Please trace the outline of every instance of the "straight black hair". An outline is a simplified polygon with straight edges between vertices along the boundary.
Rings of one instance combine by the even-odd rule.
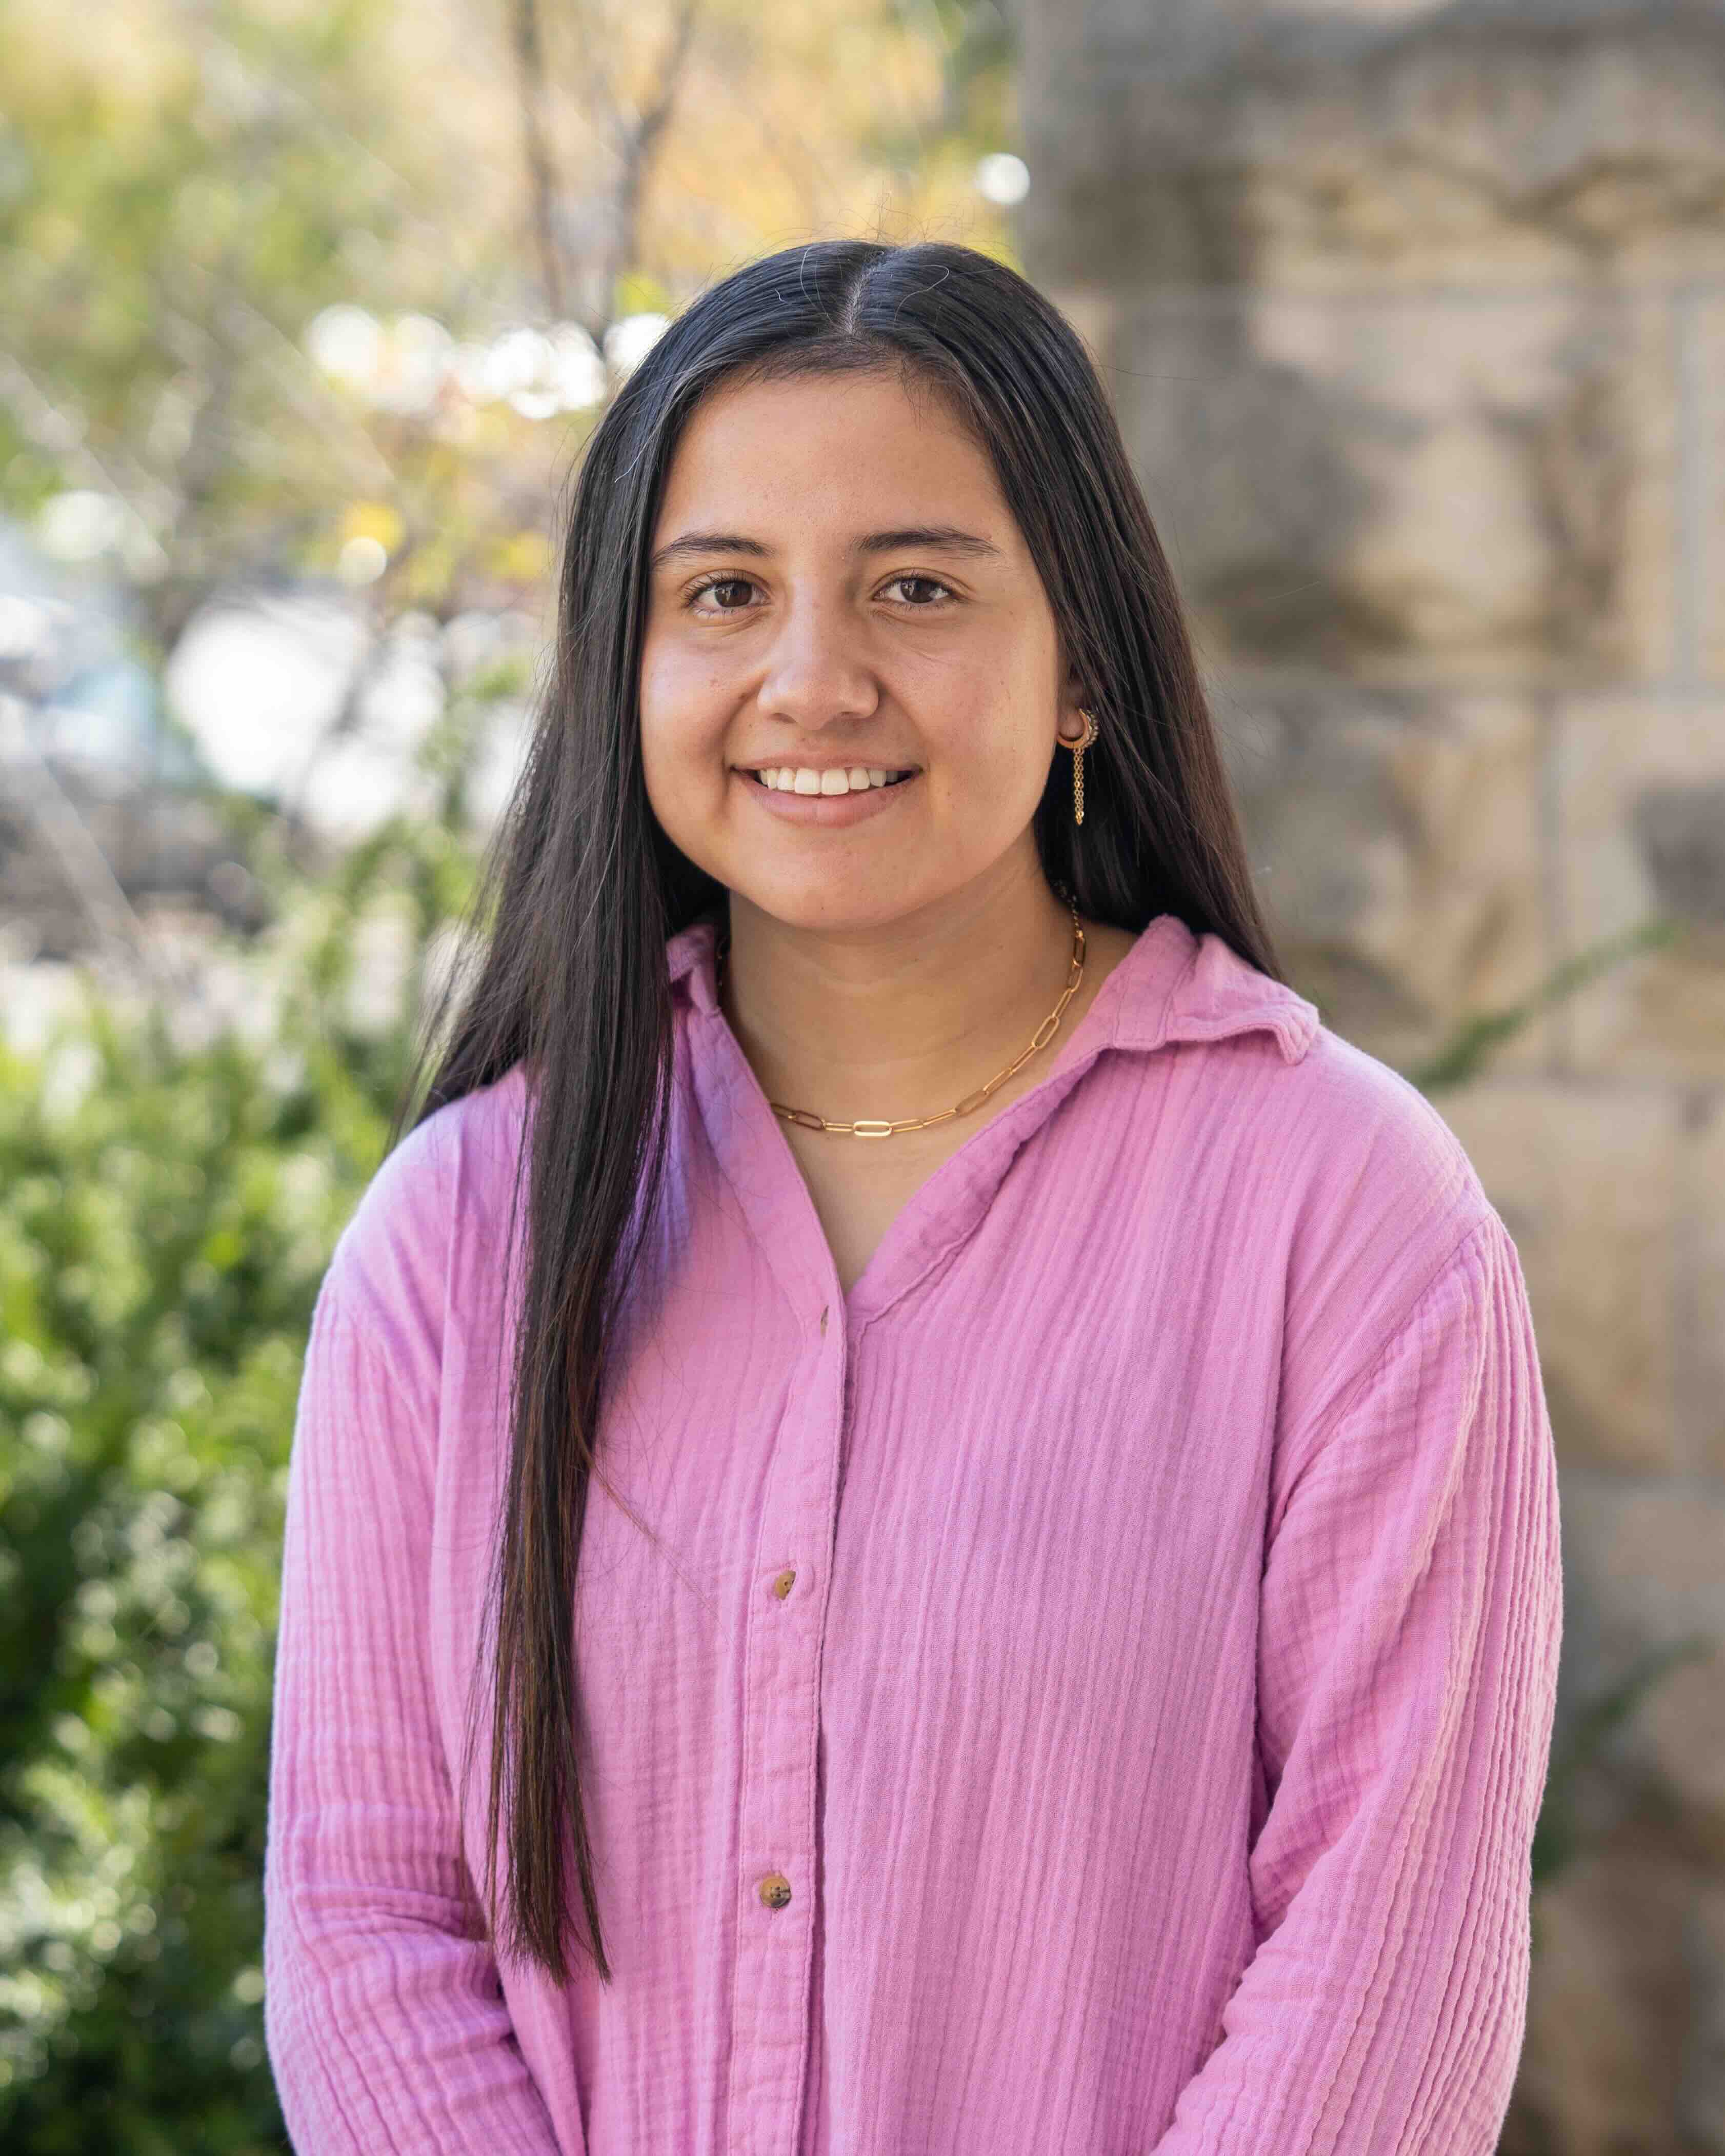
[[[582,1791],[572,1594],[612,1342],[664,1178],[673,1025],[665,939],[726,899],[725,887],[671,845],[649,806],[639,734],[638,688],[651,542],[672,457],[693,409],[720,383],[886,370],[913,391],[938,393],[986,453],[1041,578],[1064,649],[1101,730],[1088,757],[1086,823],[1074,828],[1066,765],[1055,755],[1033,824],[1042,870],[1088,916],[1135,932],[1166,911],[1280,979],[1174,583],[1106,393],[1086,347],[1058,310],[1010,268],[963,245],[834,239],[790,247],[726,275],[676,317],[626,379],[583,448],[562,542],[555,644],[522,775],[489,853],[472,911],[477,962],[446,988],[393,1122],[390,1142],[439,1108],[523,1065],[532,1103],[516,1164],[529,1195],[525,1281],[511,1373],[511,1454],[487,1607],[493,1699],[484,1922],[495,1950],[567,1981],[567,1858],[572,1851],[596,1973],[608,1981]],[[507,1836],[508,1907],[495,1900],[500,1820]]]

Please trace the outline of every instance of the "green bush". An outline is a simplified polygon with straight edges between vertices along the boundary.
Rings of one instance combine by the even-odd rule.
[[[310,1312],[336,1236],[377,1164],[412,1046],[412,1019],[434,927],[458,907],[470,865],[445,826],[393,827],[350,860],[332,886],[299,891],[267,946],[234,962],[252,1031],[223,1023],[202,1044],[150,1004],[128,1009],[93,993],[37,1055],[0,1051],[0,1586],[8,1616],[0,1643],[0,2144],[20,2155],[244,2156],[286,2147],[262,2038],[261,1893],[273,1645],[287,1455]],[[356,953],[380,925],[402,947],[395,1001],[381,1014],[352,1008]]]

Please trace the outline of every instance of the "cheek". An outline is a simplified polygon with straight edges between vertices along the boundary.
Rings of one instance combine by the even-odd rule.
[[[962,788],[976,807],[1015,814],[1028,798],[1033,804],[1040,797],[1046,774],[1048,757],[1039,713],[1019,706],[1007,691],[986,700],[947,732],[944,759],[954,788]]]
[[[649,644],[643,654],[639,698],[644,765],[650,793],[690,797],[713,786],[723,775],[722,747],[729,706],[710,665],[670,646],[655,649]]]

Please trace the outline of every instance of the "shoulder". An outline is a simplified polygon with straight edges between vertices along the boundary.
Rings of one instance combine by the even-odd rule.
[[[446,1314],[464,1253],[478,1240],[499,1249],[511,1197],[527,1091],[519,1065],[496,1081],[435,1109],[403,1136],[377,1168],[338,1240],[319,1297],[352,1321],[402,1375],[432,1380],[439,1358]]]
[[[1300,1064],[1284,1071],[1276,1095],[1283,1106],[1272,1122],[1290,1191],[1284,1252],[1285,1374],[1295,1409],[1307,1392],[1314,1399],[1373,1360],[1479,1231],[1506,1232],[1459,1138],[1430,1099],[1394,1069],[1321,1025]]]
[[[1174,1160],[1204,1184],[1194,1199],[1224,1223],[1255,1286],[1271,1279],[1281,1286],[1294,1324],[1351,1311],[1368,1324],[1400,1294],[1414,1292],[1490,1209],[1461,1145],[1432,1103],[1403,1075],[1326,1026],[1317,1007],[1291,985],[1259,970],[1212,931],[1198,935],[1175,916],[1159,916],[1104,984],[1101,998],[1114,994],[1109,1040],[1137,1064],[1144,1093],[1127,1084],[1126,1096],[1154,1103],[1153,1137],[1140,1170],[1153,1179]]]
[[[1460,1141],[1432,1101],[1401,1072],[1321,1024],[1300,1062],[1287,1070],[1276,1096],[1281,1106],[1276,1120],[1277,1141],[1301,1166],[1302,1225],[1309,1236],[1332,1232],[1346,1219],[1360,1226],[1379,1219],[1397,1245],[1455,1243],[1486,1209],[1486,1194]]]
[[[1199,937],[1164,916],[1161,965],[1174,975],[1160,1009],[1151,1011],[1161,977],[1153,951],[1115,1027],[1116,1041],[1153,1050],[1173,1045],[1185,1066],[1177,1086],[1188,1118],[1181,1136],[1226,1163],[1271,1247],[1286,1242],[1296,1266],[1303,1252],[1383,1243],[1390,1255],[1415,1263],[1436,1245],[1453,1245],[1465,1221],[1485,1208],[1484,1195],[1461,1143],[1432,1103],[1402,1074],[1325,1025],[1317,1007],[1290,985],[1257,970],[1213,932]]]

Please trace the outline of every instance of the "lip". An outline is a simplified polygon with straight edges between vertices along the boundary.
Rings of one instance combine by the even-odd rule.
[[[922,776],[920,770],[896,785],[864,789],[840,795],[802,794],[766,788],[753,774],[754,767],[735,767],[736,780],[762,809],[785,822],[836,829],[860,823],[889,810],[897,797],[913,788]]]

